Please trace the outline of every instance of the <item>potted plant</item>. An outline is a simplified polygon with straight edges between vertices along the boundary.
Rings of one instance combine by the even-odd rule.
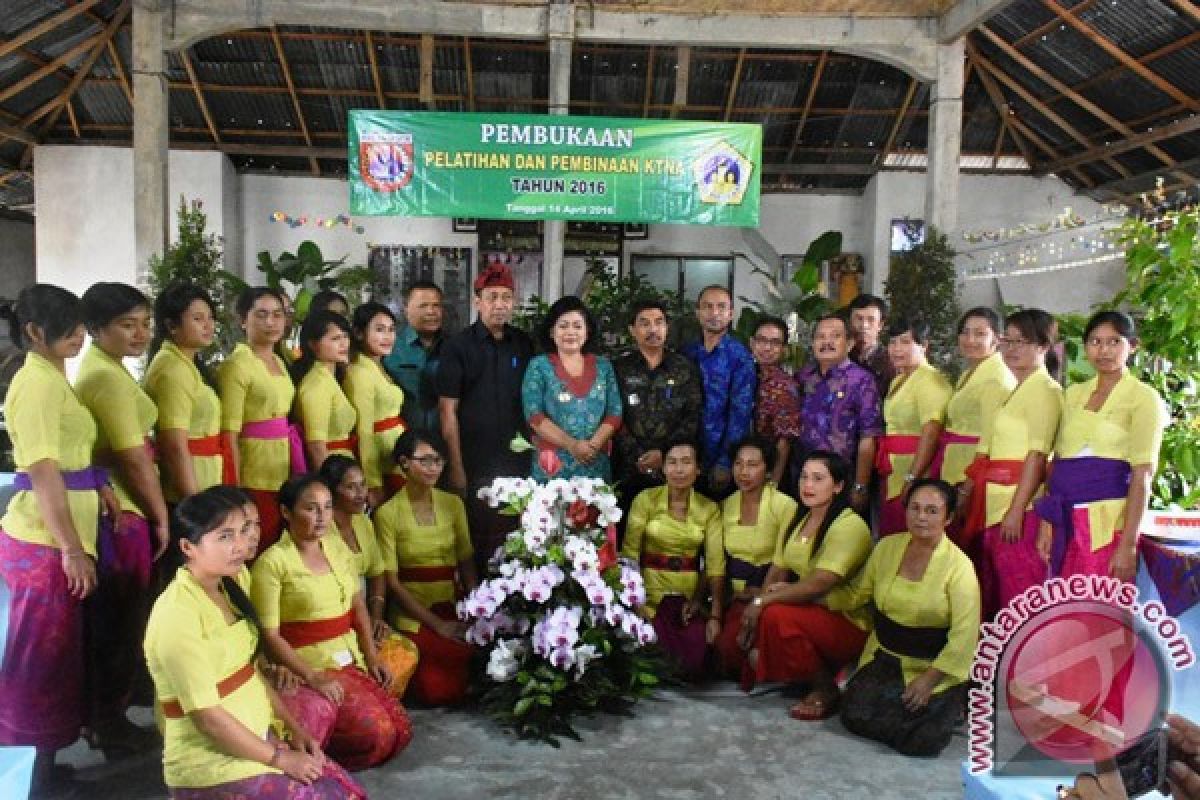
[[[907,226],[906,231],[912,246],[907,250],[892,254],[888,276],[884,283],[884,292],[893,318],[922,319],[930,325],[932,333],[928,356],[930,362],[948,374],[957,373],[957,325],[960,314],[958,302],[958,277],[954,261],[957,254],[944,233],[930,226],[921,241],[919,226]]]

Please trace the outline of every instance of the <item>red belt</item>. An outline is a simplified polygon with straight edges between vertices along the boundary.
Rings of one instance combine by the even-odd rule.
[[[641,560],[642,566],[653,569],[679,572],[694,571],[698,569],[698,558],[691,556],[669,556],[651,553],[643,553]]]
[[[320,620],[285,622],[280,624],[279,631],[281,636],[294,648],[304,647],[320,643],[338,637],[351,631],[353,626],[354,613],[352,608],[341,616]]]
[[[397,427],[401,427],[401,434],[407,429],[402,416],[396,415],[375,421],[373,425],[373,431],[376,433],[381,433]]]
[[[219,698],[226,697],[247,683],[255,673],[254,663],[247,663],[238,670],[218,683],[217,687]],[[161,701],[161,706],[164,717],[172,719],[179,719],[184,717],[185,713],[179,702],[174,699]]]
[[[1024,464],[1024,460],[993,460],[983,455],[979,455],[966,470],[966,474],[973,482],[973,489],[962,535],[962,546],[966,546],[972,538],[978,535],[986,528],[986,484],[1007,485],[1015,485],[1019,482]]]
[[[412,567],[400,567],[397,571],[398,580],[409,582],[427,582],[450,581],[454,580],[457,568],[453,566],[416,566]]]
[[[357,452],[358,443],[358,439],[355,434],[351,434],[348,438],[338,440],[328,441],[325,443],[328,450],[345,450],[353,452]]]
[[[236,485],[237,481],[228,439],[219,433],[209,436],[187,439],[188,454],[199,457],[222,457],[222,483],[229,485]]]

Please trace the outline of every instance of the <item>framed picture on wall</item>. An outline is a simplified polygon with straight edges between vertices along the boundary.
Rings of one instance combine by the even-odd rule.
[[[460,233],[474,233],[478,231],[478,220],[475,218],[452,218],[452,231]]]

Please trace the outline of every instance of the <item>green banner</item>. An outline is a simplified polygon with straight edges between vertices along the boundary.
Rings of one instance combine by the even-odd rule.
[[[756,226],[759,221],[762,134],[760,125],[695,121],[537,115],[352,110],[349,114],[350,209],[353,215],[439,216],[496,219],[551,219],[620,222]]]

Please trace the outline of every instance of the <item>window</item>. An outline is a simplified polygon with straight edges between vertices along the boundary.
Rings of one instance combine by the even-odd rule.
[[[668,291],[681,291],[688,304],[694,304],[701,290],[710,285],[721,285],[733,290],[733,258],[714,258],[699,256],[648,256],[636,255],[632,257],[631,270],[658,288]]]

